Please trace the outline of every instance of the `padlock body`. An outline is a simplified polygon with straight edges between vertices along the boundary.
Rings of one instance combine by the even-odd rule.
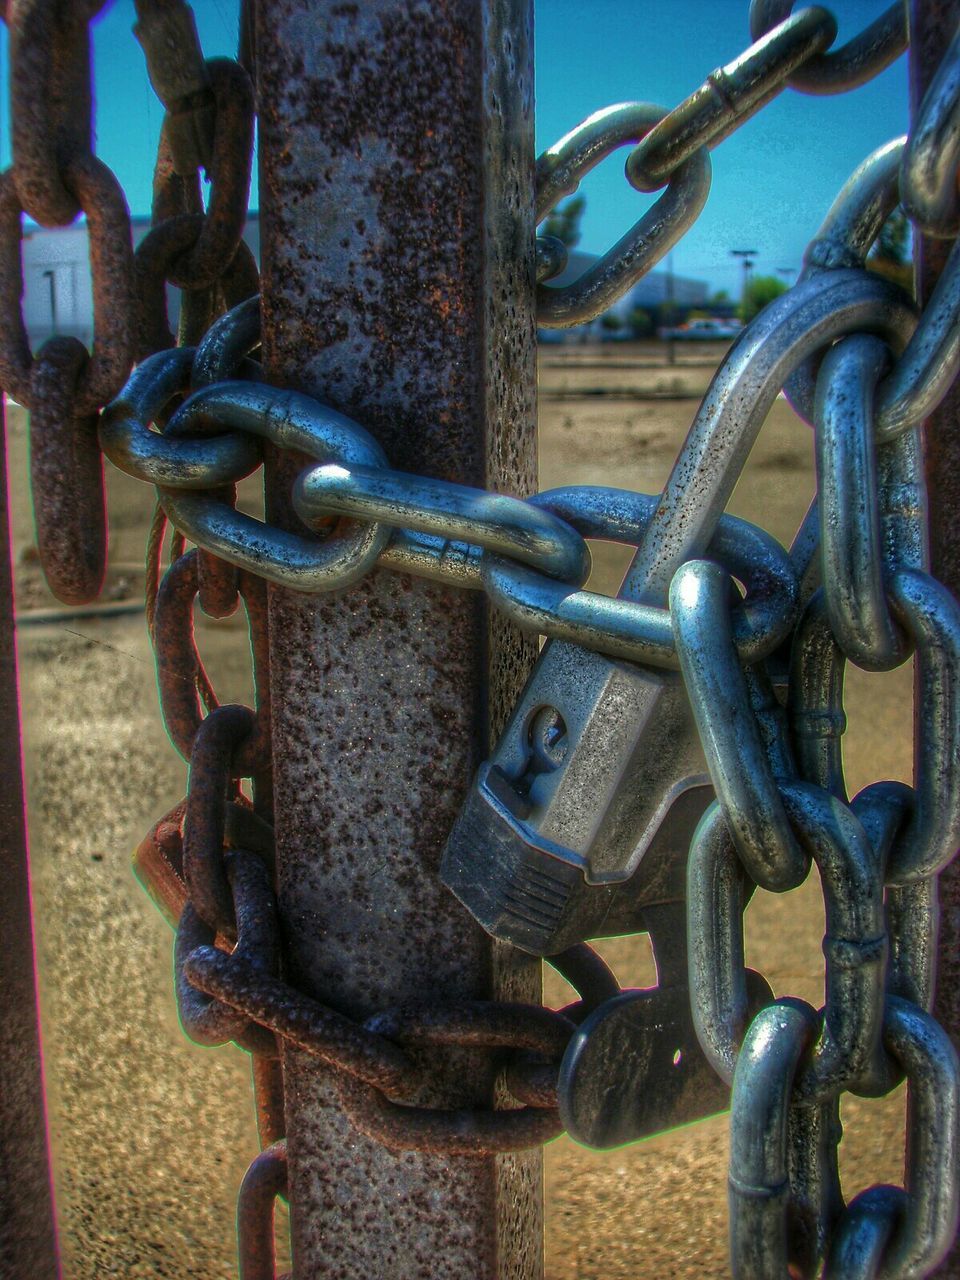
[[[544,650],[490,761],[481,768],[448,841],[440,876],[490,933],[536,954],[550,955],[598,933],[619,886],[635,875],[678,795],[709,781],[680,675],[613,660],[571,644],[553,641]]]
[[[620,883],[634,874],[668,810],[682,791],[710,782],[680,674],[612,659],[570,643],[554,641],[545,648],[489,763],[510,783],[500,800],[542,840],[569,851],[590,884]],[[565,729],[565,744],[546,762],[536,751],[530,736],[547,708],[555,709]]]
[[[481,767],[449,838],[441,867],[441,879],[489,933],[537,956],[553,955],[593,934],[605,918],[616,886],[591,886],[585,881],[583,862],[568,851],[541,839],[537,832],[516,818],[501,798],[506,784],[489,763]]]

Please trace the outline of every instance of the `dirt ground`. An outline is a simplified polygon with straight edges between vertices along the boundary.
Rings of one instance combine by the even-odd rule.
[[[65,1278],[234,1277],[234,1217],[236,1189],[256,1146],[246,1056],[230,1047],[203,1050],[187,1042],[178,1026],[171,987],[171,934],[130,874],[130,852],[153,822],[183,795],[185,771],[160,726],[152,662],[142,616],[48,618],[36,611],[51,606],[35,562],[30,524],[24,417],[13,408],[9,420],[26,772],[46,1069]],[[563,1138],[546,1149],[546,1273],[550,1280],[726,1275],[726,1118],[721,1116],[613,1152],[596,1153]],[[717,361],[716,350],[680,351],[678,365],[667,367],[658,349],[617,344],[602,348],[545,348],[541,368],[541,487],[588,482],[656,492],[663,482]],[[748,962],[766,973],[778,993],[822,1000],[822,909],[817,885],[810,883],[784,898],[758,893],[748,916]],[[731,507],[789,542],[813,491],[811,434],[781,399],[775,406]],[[878,777],[910,779],[910,668],[882,677],[848,672],[847,771],[853,790]],[[903,1097],[899,1094],[881,1103],[853,1101],[845,1107],[844,1180],[851,1193],[873,1181],[901,1181]],[[145,488],[114,472],[109,479],[113,561],[107,599],[136,597],[151,495]],[[199,619],[200,645],[222,697],[247,697],[244,634],[238,622]],[[607,940],[601,946],[625,986],[654,981],[646,939]],[[595,586],[614,591],[625,563],[622,548],[595,547]],[[545,998],[553,1005],[569,999],[563,983],[548,968]]]

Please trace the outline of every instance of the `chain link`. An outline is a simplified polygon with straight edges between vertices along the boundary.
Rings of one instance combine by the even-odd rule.
[[[686,164],[677,164],[664,193],[634,227],[576,281],[562,288],[540,283],[537,294],[537,322],[544,327],[561,327],[584,323],[603,312],[657,263],[692,225],[704,205],[710,187],[710,164],[705,152],[693,148]],[[584,176],[619,146],[636,143],[666,115],[662,109],[649,103],[616,105],[591,116],[538,158],[536,171],[537,187],[536,218],[542,221],[564,196],[574,194]],[[556,247],[540,243],[537,277],[563,268],[557,256],[549,268],[545,262]]]
[[[824,9],[813,6],[787,18],[726,66],[715,70],[699,88],[652,129],[630,155],[627,164],[628,179],[640,191],[656,190],[676,167],[702,147],[715,147],[785,88],[790,74],[830,44],[837,34],[836,20]]]
[[[788,78],[790,86],[802,92],[814,94],[833,94],[857,88],[880,73],[906,50],[908,41],[907,8],[903,0],[896,0],[883,13],[853,39],[838,49],[815,56]],[[751,0],[749,15],[751,35],[757,39],[787,18],[794,6],[794,0]]]

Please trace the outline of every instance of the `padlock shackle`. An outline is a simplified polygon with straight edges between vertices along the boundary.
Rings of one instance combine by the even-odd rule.
[[[895,285],[864,271],[849,269],[822,274],[795,286],[763,310],[734,343],[714,377],[671,472],[653,519],[625,578],[621,594],[646,603],[664,603],[672,577],[681,564],[704,554],[771,406],[794,368],[841,336],[851,332],[877,333],[901,350],[916,325],[916,315],[905,294]]]

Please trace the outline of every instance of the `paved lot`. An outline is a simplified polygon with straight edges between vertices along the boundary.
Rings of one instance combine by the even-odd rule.
[[[141,616],[107,620],[73,619],[20,631],[27,777],[48,1084],[67,1280],[98,1276],[227,1278],[235,1274],[232,1218],[237,1185],[256,1144],[245,1056],[231,1049],[200,1049],[186,1042],[177,1024],[170,985],[170,932],[146,901],[129,870],[130,853],[149,826],[183,794],[185,772],[159,724],[153,670]],[[725,1117],[720,1117],[633,1146],[598,1155],[561,1139],[546,1150],[547,1274],[551,1280],[613,1280],[619,1278],[725,1275]],[[660,487],[711,373],[699,351],[677,369],[649,368],[650,355],[612,347],[606,352],[549,349],[544,358],[541,424],[541,486],[594,482],[652,491]],[[783,898],[759,894],[749,913],[749,962],[769,975],[776,989],[820,1002],[822,912],[816,883]],[[788,540],[812,493],[811,433],[778,401],[732,509]],[[909,778],[910,669],[883,678],[849,674],[848,772],[854,789],[877,777]],[[903,1101],[899,1095],[883,1103],[855,1103],[846,1109],[845,1177],[854,1191],[869,1181],[900,1181]],[[21,608],[47,604],[31,555],[22,416],[11,414],[16,547]],[[206,623],[200,641],[215,681],[227,698],[245,697],[244,633],[235,622]],[[116,476],[111,485],[115,559],[122,566],[141,557],[149,493]],[[653,981],[645,939],[607,941],[602,947],[626,986]],[[594,559],[601,588],[613,590],[625,556],[601,545]],[[130,571],[112,578],[111,593],[120,598],[135,589]],[[547,1001],[565,1002],[562,982],[547,974]]]

